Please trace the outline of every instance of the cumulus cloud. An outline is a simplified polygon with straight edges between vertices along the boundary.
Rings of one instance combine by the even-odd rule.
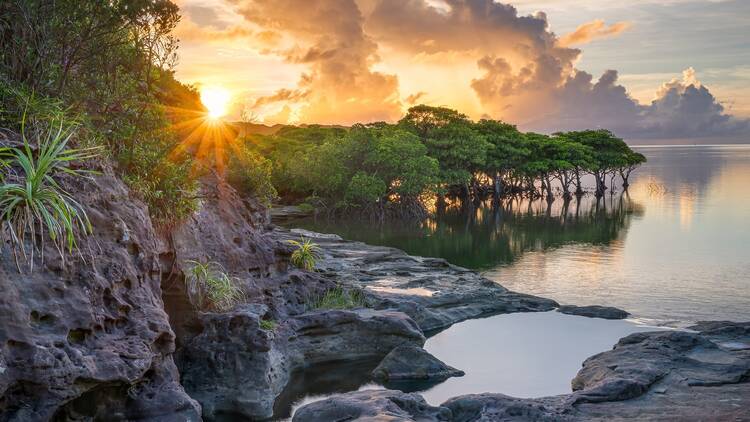
[[[663,84],[649,104],[639,104],[618,81],[618,72],[610,69],[597,78],[575,67],[582,53],[576,46],[621,33],[631,27],[627,21],[606,25],[602,19],[584,23],[574,31],[559,37],[551,31],[544,13],[521,15],[513,6],[488,0],[226,0],[242,22],[228,25],[204,7],[188,12],[205,37],[244,36],[264,54],[272,54],[304,69],[296,84],[250,102],[250,109],[261,110],[270,120],[287,119],[307,123],[348,123],[380,120],[393,121],[402,116],[404,105],[412,105],[427,98],[445,98],[445,87],[468,94],[471,104],[475,104],[474,115],[484,115],[518,124],[522,129],[549,132],[597,127],[609,128],[625,138],[657,138],[741,136],[749,131],[748,121],[732,117],[689,68],[683,76]],[[398,72],[411,70],[383,63],[380,54],[408,57],[408,64],[426,71],[462,64],[461,71],[424,73],[424,79],[438,74],[455,79],[435,81],[435,92],[426,84],[408,88],[413,93],[400,100]],[[233,33],[236,27],[249,31]]]
[[[323,0],[255,0],[246,2],[235,1],[236,11],[249,22],[266,30],[285,34],[296,41],[292,46],[274,51],[291,63],[307,65],[309,70],[301,76],[295,91],[305,93],[294,98],[282,98],[286,92],[282,90],[276,94],[276,101],[299,102],[297,115],[301,121],[321,123],[350,123],[361,121],[397,119],[401,113],[397,76],[373,71],[372,66],[378,62],[377,45],[363,30],[364,19],[354,0],[343,0],[334,2]]]
[[[525,110],[504,109],[505,114],[519,119],[527,112],[529,118],[520,125],[525,129],[546,132],[583,129],[594,127],[608,128],[620,136],[631,139],[726,138],[737,138],[750,133],[750,121],[733,117],[725,113],[723,107],[697,79],[694,70],[690,68],[683,72],[683,78],[676,78],[659,88],[653,101],[647,105],[640,104],[628,95],[626,88],[617,83],[618,73],[613,70],[606,71],[595,83],[589,73],[578,71],[558,87],[548,87],[537,92],[531,90],[520,95],[533,97],[538,101],[543,101],[543,107],[539,107],[540,112],[535,114]],[[501,92],[484,92],[483,101],[489,104],[503,104],[506,98],[500,98]],[[493,78],[491,73],[485,75],[484,81]],[[481,88],[475,84],[475,90]],[[494,72],[489,67],[487,72]]]
[[[563,35],[558,42],[560,46],[566,46],[586,44],[600,38],[604,38],[618,35],[631,27],[631,23],[627,22],[616,22],[608,27],[603,20],[598,19],[579,25],[573,32]]]

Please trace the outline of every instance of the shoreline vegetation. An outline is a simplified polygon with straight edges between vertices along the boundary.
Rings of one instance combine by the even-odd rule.
[[[501,121],[485,119],[475,122],[457,111],[442,107],[420,105],[411,108],[399,122],[392,124],[381,122],[354,125],[350,128],[316,126],[282,128],[272,135],[245,135],[243,144],[270,161],[271,180],[282,200],[327,210],[330,214],[357,213],[363,216],[426,217],[428,209],[445,207],[446,199],[457,199],[466,204],[475,204],[488,198],[498,199],[515,195],[546,198],[550,203],[559,195],[566,201],[583,194],[582,177],[592,175],[596,182],[596,197],[615,191],[615,179],[619,177],[623,188],[627,190],[630,173],[647,160],[642,154],[635,152],[621,139],[604,129],[555,133],[551,135],[521,132],[515,126]]]

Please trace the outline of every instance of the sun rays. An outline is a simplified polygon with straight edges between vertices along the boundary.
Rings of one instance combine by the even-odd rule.
[[[222,108],[220,101],[215,102],[210,106],[203,100],[203,93],[201,98],[208,111],[202,112],[171,107],[166,110],[174,123],[170,127],[176,134],[179,140],[169,157],[173,160],[177,160],[186,155],[193,157],[199,167],[215,169],[220,175],[224,173],[230,155],[238,151],[238,131],[232,124],[221,119],[221,115],[226,112],[226,107]]]

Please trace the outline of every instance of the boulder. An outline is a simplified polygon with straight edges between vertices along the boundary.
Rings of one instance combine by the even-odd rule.
[[[447,408],[428,405],[420,395],[391,390],[366,390],[336,396],[309,404],[298,409],[293,416],[292,422],[320,422],[366,420],[371,421],[398,421],[402,422],[415,421],[425,422],[430,421],[451,421],[451,412]]]
[[[385,381],[412,380],[443,380],[452,377],[465,375],[466,374],[462,371],[449,366],[420,347],[409,345],[405,345],[394,348],[380,363],[372,372],[374,378]]]
[[[565,314],[583,316],[593,318],[611,319],[613,320],[626,318],[631,314],[619,308],[594,305],[586,306],[565,305],[558,307],[557,311]]]

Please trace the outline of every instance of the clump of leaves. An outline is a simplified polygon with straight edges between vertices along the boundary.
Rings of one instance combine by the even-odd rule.
[[[187,261],[191,266],[186,275],[185,281],[189,300],[195,309],[202,310],[212,310],[222,312],[230,310],[239,303],[243,301],[245,297],[243,292],[239,285],[238,279],[228,276],[219,264],[212,262]]]
[[[0,236],[10,238],[17,267],[20,272],[19,256],[29,264],[29,270],[33,271],[35,252],[39,251],[43,262],[44,243],[48,237],[64,261],[66,252],[71,254],[77,247],[77,235],[91,233],[91,225],[84,209],[72,196],[61,187],[58,181],[59,176],[66,174],[75,177],[88,177],[92,172],[70,166],[74,162],[88,160],[98,155],[98,148],[70,148],[69,144],[75,135],[77,126],[75,122],[67,119],[62,112],[53,116],[45,123],[37,122],[31,128],[27,127],[27,117],[25,112],[21,120],[21,146],[4,148],[0,154]]]
[[[340,285],[332,289],[327,290],[325,293],[317,297],[313,297],[308,304],[309,310],[322,309],[332,310],[341,309],[348,309],[365,308],[369,306],[367,302],[365,294],[360,289],[345,289]]]
[[[276,321],[270,319],[266,320],[267,319],[261,319],[260,322],[260,327],[262,330],[269,331],[274,331],[278,325]]]
[[[309,271],[314,270],[317,261],[321,259],[322,251],[318,245],[309,239],[301,238],[300,241],[290,240],[286,242],[296,247],[291,256],[291,263],[297,267]]]

